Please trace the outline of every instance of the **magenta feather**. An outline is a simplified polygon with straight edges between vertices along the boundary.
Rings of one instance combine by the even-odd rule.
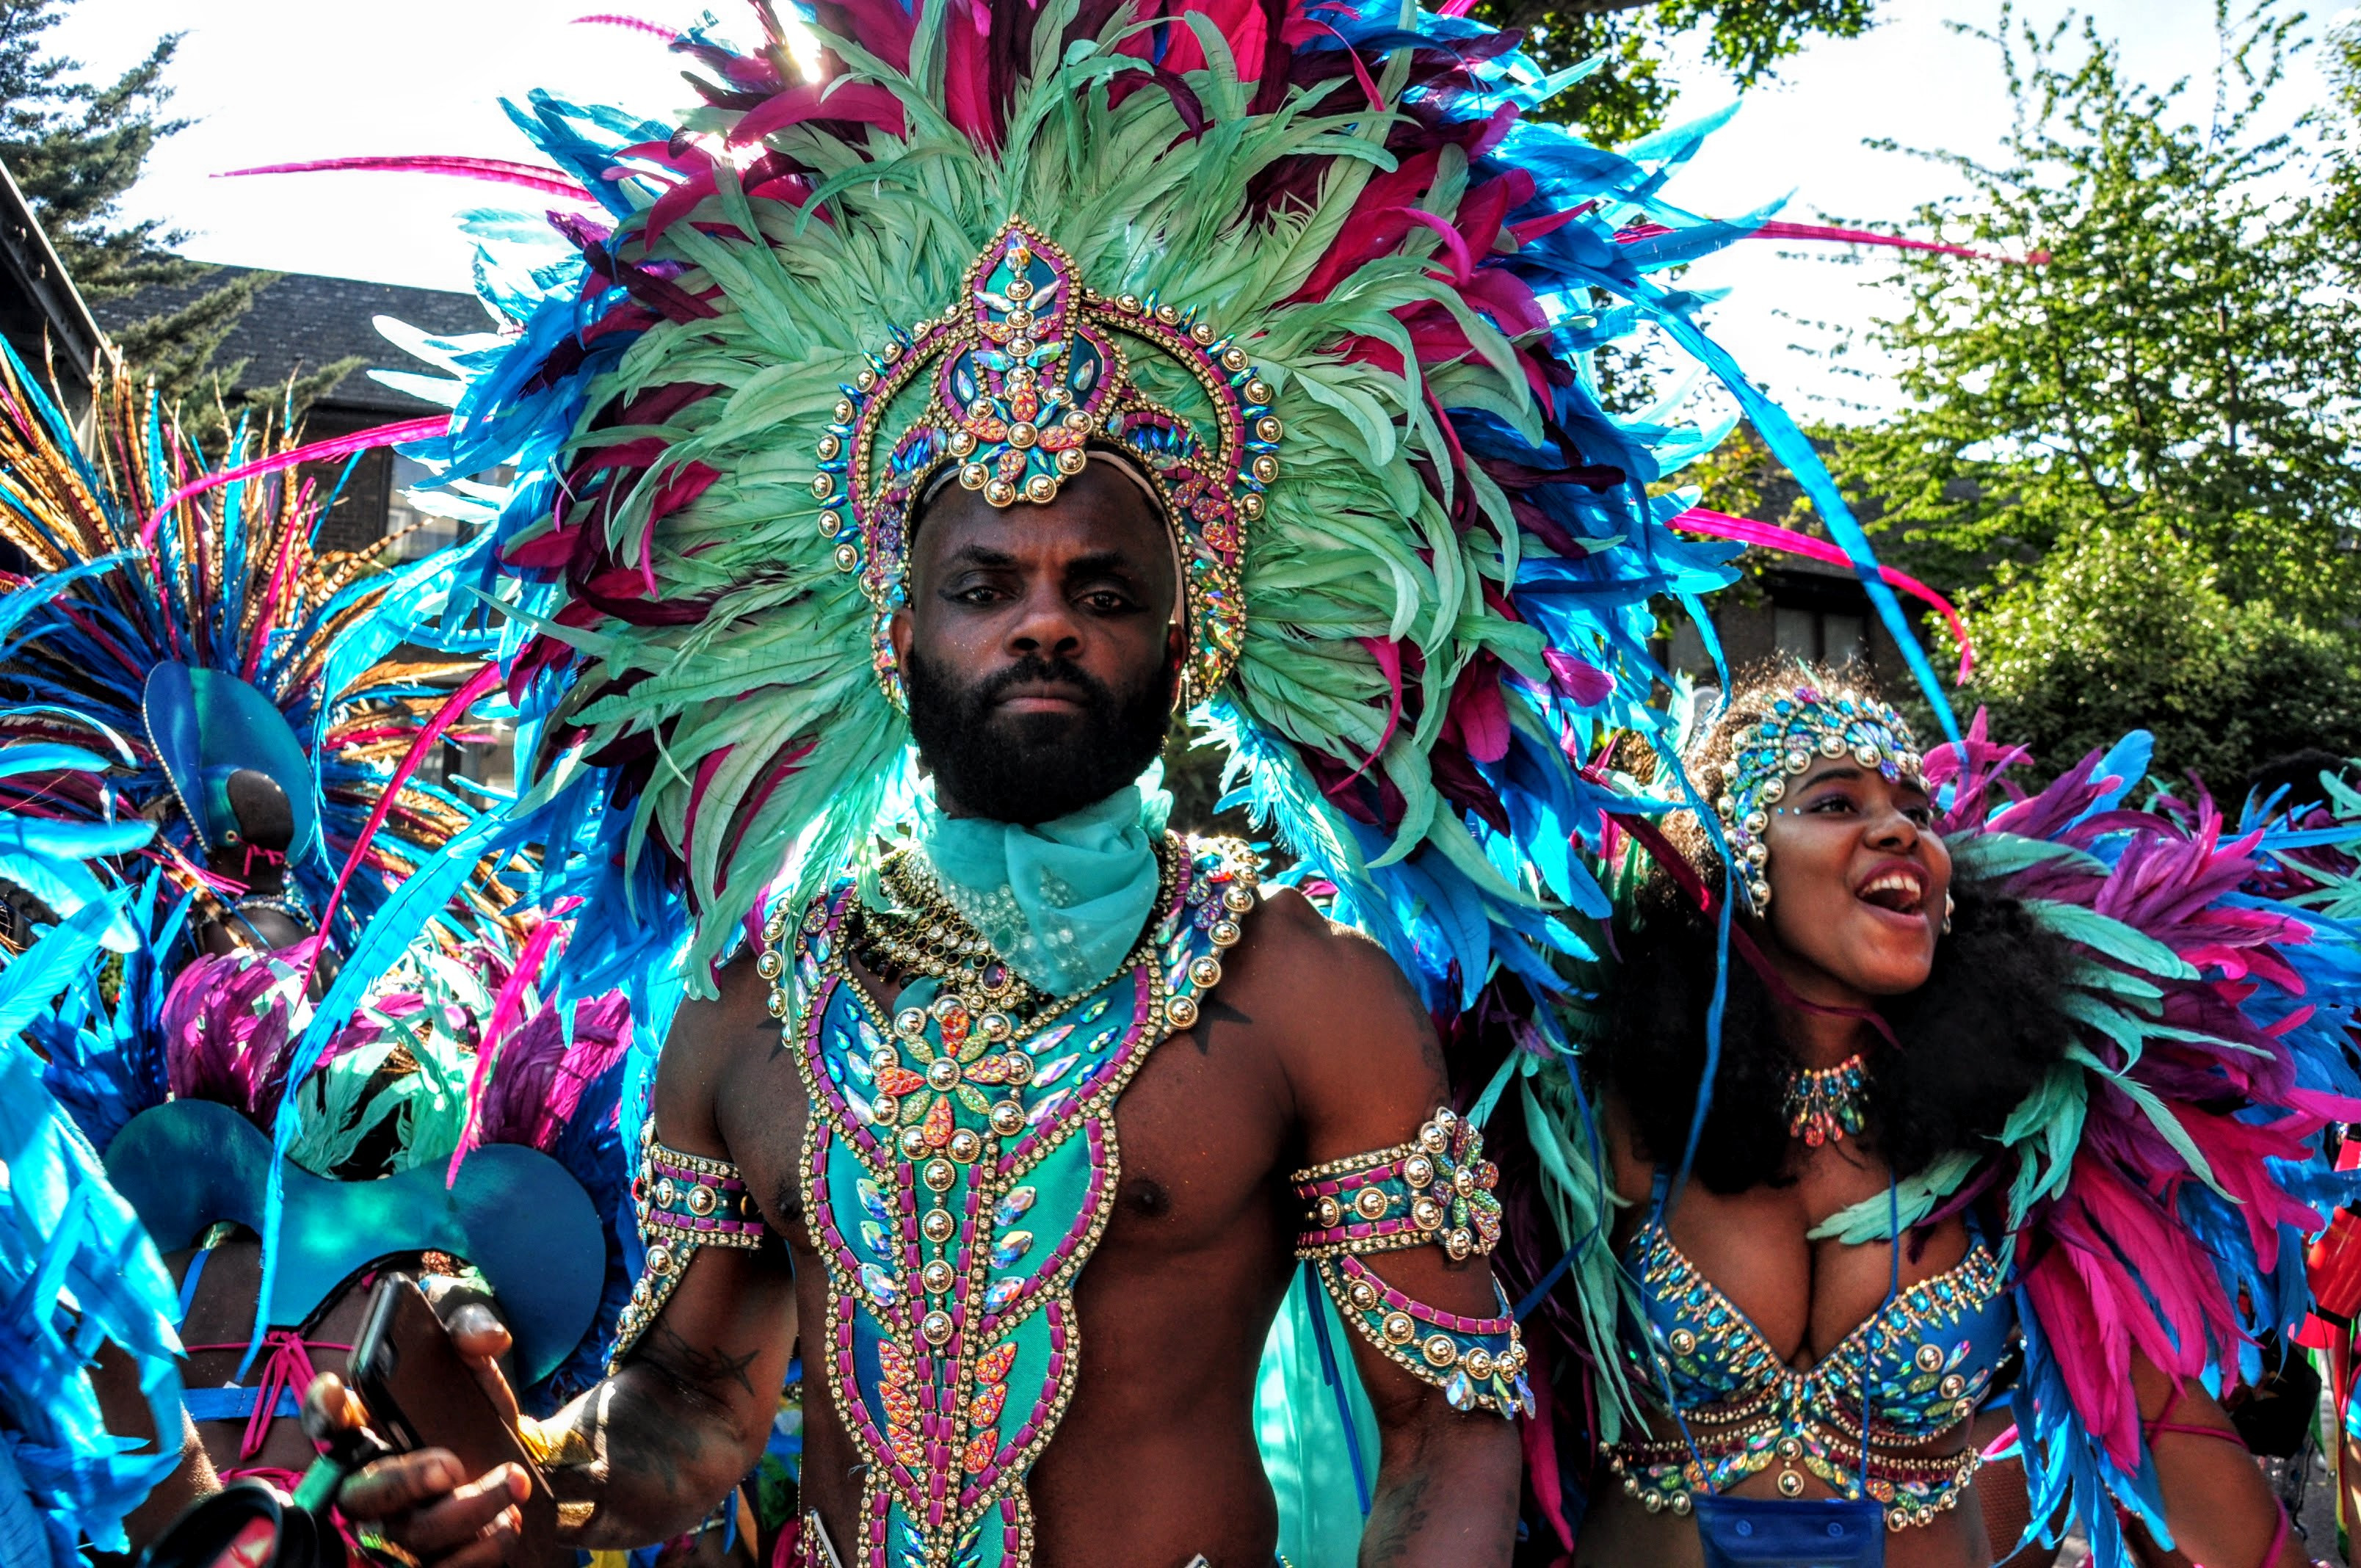
[[[501,159],[456,155],[383,155],[338,158],[250,167],[216,172],[214,179],[305,172],[357,171],[440,174],[524,187],[545,196],[584,204],[591,202],[578,182],[557,170]]]

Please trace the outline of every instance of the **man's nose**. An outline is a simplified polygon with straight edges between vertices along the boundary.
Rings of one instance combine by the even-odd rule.
[[[1049,585],[1027,592],[1009,633],[1008,645],[1011,652],[1034,654],[1047,658],[1070,657],[1080,651],[1082,639],[1079,622],[1064,594]]]

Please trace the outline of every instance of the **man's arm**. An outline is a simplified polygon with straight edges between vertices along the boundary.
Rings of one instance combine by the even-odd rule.
[[[1301,895],[1283,890],[1246,923],[1246,950],[1224,989],[1259,1019],[1283,1020],[1284,1063],[1310,1165],[1320,1165],[1407,1143],[1450,1100],[1444,1065],[1430,1020],[1406,977],[1375,943],[1330,925]],[[1399,1365],[1361,1332],[1345,1331],[1377,1419],[1383,1447],[1360,1559],[1365,1567],[1421,1564],[1465,1568],[1509,1563],[1518,1508],[1521,1450],[1514,1422],[1489,1409],[1455,1410],[1441,1387]],[[1439,1245],[1422,1245],[1366,1255],[1360,1260],[1378,1279],[1415,1301],[1466,1318],[1494,1319],[1501,1311],[1488,1262],[1480,1252],[1455,1263]]]
[[[629,1548],[668,1539],[691,1530],[747,1471],[765,1440],[795,1339],[794,1280],[785,1247],[774,1238],[758,1249],[698,1248],[668,1301],[617,1371],[545,1421],[519,1423],[545,1451],[544,1471],[559,1506],[561,1541],[582,1548]],[[486,1568],[503,1560],[516,1539],[512,1503],[524,1496],[522,1476],[466,1477],[447,1451],[428,1450],[373,1463],[349,1480],[339,1498],[343,1510],[421,1558],[451,1568]],[[763,1052],[776,1029],[763,1003],[767,987],[746,963],[725,970],[719,1002],[686,1003],[676,1017],[659,1068],[654,1102],[659,1139],[679,1153],[727,1159],[713,1110],[725,1065],[749,1045]],[[512,1394],[494,1364],[509,1337],[481,1307],[465,1307],[451,1321],[455,1340],[504,1413],[518,1420]],[[324,1377],[314,1389],[314,1420],[354,1420],[335,1378]]]

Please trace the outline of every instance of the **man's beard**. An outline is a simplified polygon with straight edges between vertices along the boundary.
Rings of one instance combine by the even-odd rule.
[[[1070,662],[1029,656],[978,684],[967,686],[913,648],[903,664],[912,732],[922,757],[934,772],[939,793],[965,811],[994,820],[1031,827],[1071,814],[1135,782],[1159,752],[1167,732],[1176,666],[1170,662],[1133,690],[1119,693]],[[1014,685],[1049,682],[1067,684],[1084,704],[1079,711],[1010,713],[996,709],[995,700]]]

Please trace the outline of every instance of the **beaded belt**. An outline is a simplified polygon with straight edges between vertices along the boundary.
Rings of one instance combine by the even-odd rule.
[[[1601,1452],[1627,1496],[1637,1498],[1649,1513],[1689,1514],[1697,1491],[1721,1492],[1775,1464],[1784,1466],[1775,1482],[1781,1497],[1800,1497],[1806,1470],[1848,1498],[1861,1496],[1862,1458],[1858,1438],[1815,1420],[1791,1430],[1766,1408],[1777,1401],[1767,1395],[1731,1405],[1692,1410],[1686,1416],[1697,1453],[1679,1440],[1637,1439],[1602,1447]],[[1888,1530],[1897,1531],[1929,1522],[1955,1508],[1982,1462],[1982,1452],[1971,1442],[1953,1454],[1927,1455],[1897,1453],[1872,1442],[1867,1464],[1866,1495],[1885,1507]]]

